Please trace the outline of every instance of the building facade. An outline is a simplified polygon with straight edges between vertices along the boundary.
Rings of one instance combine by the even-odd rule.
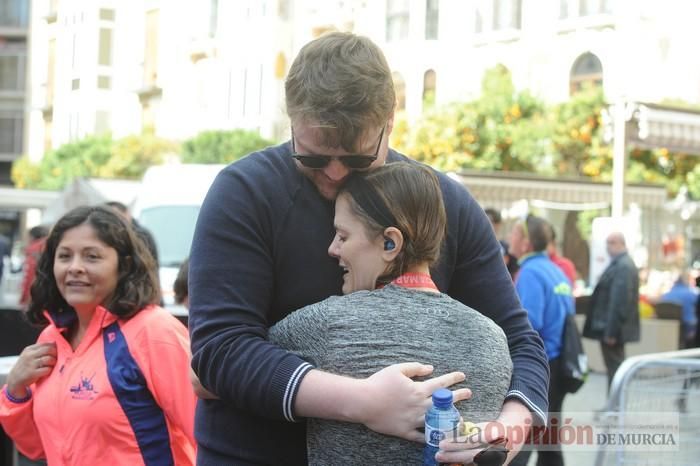
[[[0,0],[0,185],[10,185],[10,170],[13,161],[20,157],[24,150],[24,136],[25,120],[28,43],[29,33],[29,2],[22,0]]]
[[[681,0],[303,0],[30,0],[6,0],[0,0],[0,163],[9,177],[9,163],[24,152],[37,162],[48,150],[89,135],[109,132],[116,138],[149,130],[164,138],[183,141],[205,130],[242,128],[256,130],[269,139],[284,140],[290,136],[284,108],[284,79],[294,57],[305,43],[329,30],[351,31],[371,37],[386,53],[397,87],[397,109],[411,119],[419,118],[426,106],[478,98],[483,72],[499,64],[509,70],[517,89],[527,89],[549,103],[561,102],[587,83],[603,87],[607,100],[651,103],[633,110],[630,122],[653,133],[655,118],[675,124],[675,116],[653,104],[679,102],[700,105],[700,60],[696,60],[696,20],[700,15],[700,2]],[[502,199],[481,193],[481,203],[498,205]],[[658,137],[653,144],[669,142]]]

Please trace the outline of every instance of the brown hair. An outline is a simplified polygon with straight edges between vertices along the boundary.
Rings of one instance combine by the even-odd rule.
[[[369,172],[355,172],[342,188],[339,194],[349,196],[351,209],[365,224],[368,237],[372,238],[383,234],[385,229],[392,226],[401,231],[404,241],[404,247],[380,281],[387,282],[406,272],[410,267],[426,262],[431,266],[439,260],[443,240],[446,234],[447,218],[439,182],[436,175],[431,169],[417,163],[405,162],[397,162],[385,165]]]
[[[357,151],[356,143],[368,128],[379,128],[385,124],[393,111],[395,103],[395,92],[390,68],[381,50],[370,39],[349,33],[333,32],[311,41],[302,48],[292,64],[285,83],[287,113],[293,122],[313,123],[322,129],[323,145],[331,147],[341,147],[349,152]]]
[[[76,319],[75,310],[65,301],[57,286],[53,271],[56,251],[65,231],[86,224],[91,225],[100,241],[116,250],[118,258],[118,275],[117,285],[109,303],[103,304],[110,312],[120,317],[129,317],[147,305],[159,303],[160,299],[160,290],[157,274],[157,267],[146,247],[123,218],[111,208],[102,206],[82,206],[71,210],[58,220],[47,237],[45,248],[37,264],[35,279],[31,288],[31,301],[27,313],[30,321],[37,324],[47,324],[43,311],[47,309],[59,326],[70,326]]]

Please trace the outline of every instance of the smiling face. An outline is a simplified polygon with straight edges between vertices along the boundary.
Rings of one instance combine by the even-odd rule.
[[[118,256],[117,251],[100,240],[91,225],[86,223],[66,230],[58,244],[54,258],[54,264],[53,271],[58,289],[68,304],[80,312],[91,312],[96,306],[105,304],[115,291],[118,280]]]
[[[328,165],[320,169],[316,169],[303,166],[299,161],[296,162],[298,169],[313,182],[319,192],[325,199],[334,200],[344,182],[353,170],[342,163],[340,159],[344,156],[353,155],[369,155],[377,157],[371,165],[364,170],[369,170],[384,165],[388,149],[388,137],[391,132],[391,121],[384,127],[368,130],[357,144],[358,152],[347,152],[343,147],[329,147],[319,143],[322,139],[321,129],[311,124],[297,123],[293,125],[293,143],[295,152],[300,155],[324,155],[333,157]]]
[[[340,267],[344,270],[342,292],[346,294],[360,290],[375,290],[377,278],[381,276],[387,268],[387,261],[383,258],[384,250],[384,239],[381,234],[369,239],[367,230],[364,224],[353,212],[347,194],[342,194],[336,199],[334,225],[336,229],[336,234],[328,250],[330,256],[338,259]]]

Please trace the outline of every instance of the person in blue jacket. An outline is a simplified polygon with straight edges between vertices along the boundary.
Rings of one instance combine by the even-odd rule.
[[[419,362],[392,365],[365,379],[343,377],[315,369],[309,362],[267,341],[268,329],[293,311],[341,293],[343,271],[326,250],[334,236],[334,199],[350,173],[410,159],[389,148],[396,99],[391,70],[378,46],[366,38],[349,33],[329,33],[304,46],[292,64],[285,82],[286,108],[291,124],[291,141],[250,154],[221,171],[211,187],[199,212],[190,257],[189,284],[192,366],[203,386],[219,398],[199,401],[195,421],[199,465],[242,464],[307,464],[304,417],[363,423],[373,431],[419,442],[423,441],[422,420],[433,390],[463,381],[464,373],[432,374],[432,368]],[[439,290],[488,316],[504,330],[515,370],[498,420],[508,428],[526,432],[533,423],[546,423],[547,362],[541,341],[529,323],[503,262],[500,247],[481,207],[460,183],[437,173],[446,207],[449,229],[441,258],[431,275]],[[461,443],[447,460],[468,463],[479,451]],[[467,389],[454,391],[457,401],[469,395]],[[454,341],[456,351],[475,351],[479,348],[464,348]],[[434,376],[422,382],[412,378]]]
[[[681,323],[681,340],[683,348],[693,348],[694,344],[697,327],[697,318],[695,314],[696,306],[698,299],[698,293],[696,289],[690,286],[688,279],[689,275],[687,271],[680,272],[671,289],[659,298],[659,302],[668,302],[677,304],[682,306]]]
[[[569,280],[562,271],[548,256],[547,247],[551,240],[552,229],[546,220],[529,214],[524,220],[515,224],[510,234],[510,251],[518,260],[520,267],[515,280],[515,288],[534,328],[542,338],[549,363],[550,374],[548,395],[550,415],[550,419],[558,416],[561,411],[566,392],[560,382],[562,337],[566,316],[575,312],[571,285]],[[539,442],[548,442],[538,453],[537,466],[563,465],[563,455],[554,435],[535,440],[535,446],[540,446]],[[533,449],[529,448],[520,453],[511,464],[516,465],[526,465]]]

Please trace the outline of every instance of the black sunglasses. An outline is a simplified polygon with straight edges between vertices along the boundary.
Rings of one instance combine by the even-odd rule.
[[[374,155],[344,155],[340,156],[300,154],[296,153],[293,129],[291,130],[292,136],[291,140],[292,150],[291,157],[299,161],[305,167],[313,169],[322,169],[328,166],[331,160],[335,159],[339,161],[349,169],[366,169],[377,159],[386,126],[383,126],[380,136]]]

